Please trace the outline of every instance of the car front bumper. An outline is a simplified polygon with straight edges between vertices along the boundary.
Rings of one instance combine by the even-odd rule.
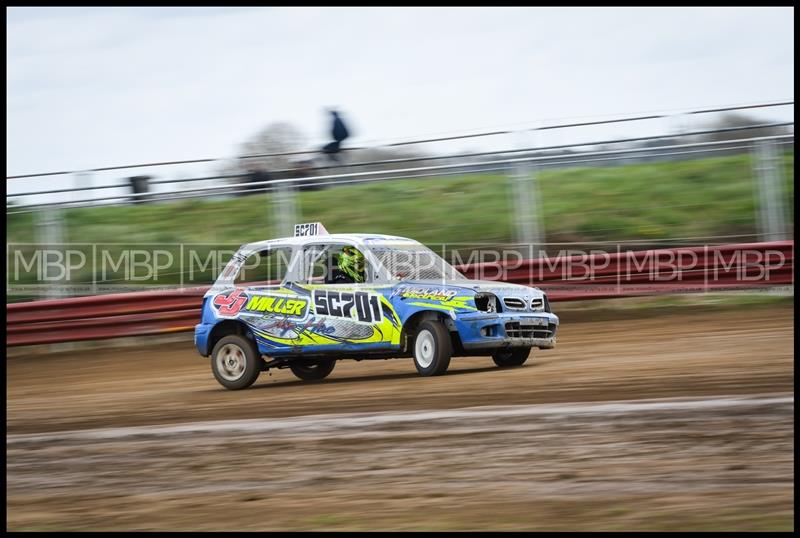
[[[205,357],[209,356],[210,352],[208,348],[208,338],[213,325],[201,323],[195,326],[194,342],[199,354]]]
[[[480,312],[460,316],[456,321],[456,325],[463,347],[467,350],[524,347],[537,347],[541,349],[550,349],[555,347],[559,320],[557,316],[549,312],[489,313]]]

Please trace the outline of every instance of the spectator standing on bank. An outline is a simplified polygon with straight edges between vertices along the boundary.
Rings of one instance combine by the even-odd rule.
[[[341,150],[341,143],[349,137],[349,132],[338,111],[334,110],[329,110],[332,117],[332,129],[331,133],[333,141],[324,146],[321,150],[333,161],[339,164],[339,159],[338,155]]]

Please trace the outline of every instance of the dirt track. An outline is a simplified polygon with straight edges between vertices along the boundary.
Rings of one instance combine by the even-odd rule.
[[[488,358],[455,359],[447,376],[419,378],[410,360],[341,362],[328,380],[316,383],[300,382],[287,369],[263,375],[252,389],[236,392],[223,390],[212,377],[209,365],[189,345],[8,359],[8,520],[10,529],[549,529],[793,529],[793,420],[791,404],[748,404],[737,411],[684,409],[655,414],[622,414],[571,421],[547,420],[541,429],[520,418],[467,420],[434,428],[424,418],[406,426],[365,431],[362,437],[326,432],[303,437],[235,432],[205,438],[193,436],[131,437],[94,442],[25,440],[28,434],[80,429],[348,413],[375,414],[481,406],[584,403],[678,397],[699,401],[723,396],[793,394],[793,312],[790,308],[670,315],[637,321],[609,321],[564,325],[556,350],[539,352],[521,369],[498,370]]]

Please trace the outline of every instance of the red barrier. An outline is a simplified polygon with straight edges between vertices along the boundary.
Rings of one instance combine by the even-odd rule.
[[[729,290],[793,284],[793,241],[681,248],[599,254],[590,257],[572,256],[469,265],[458,267],[469,278],[501,281],[536,286],[546,291],[552,301],[582,300],[662,294]],[[203,295],[208,287],[154,292],[142,292],[7,304],[7,345],[12,346],[159,334],[192,330],[199,321]]]

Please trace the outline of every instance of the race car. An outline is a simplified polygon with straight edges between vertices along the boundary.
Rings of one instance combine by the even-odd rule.
[[[331,373],[338,359],[365,359],[412,358],[419,375],[426,376],[445,374],[452,357],[491,356],[498,367],[521,366],[528,358],[532,348],[549,349],[555,347],[559,318],[552,312],[546,294],[537,288],[499,282],[470,280],[426,246],[409,238],[377,234],[329,234],[321,223],[296,224],[294,236],[242,245],[204,296],[201,323],[195,327],[195,344],[201,356],[210,357],[213,375],[221,385],[230,390],[245,389],[254,383],[261,372],[274,368],[289,368],[301,380],[321,380]]]

